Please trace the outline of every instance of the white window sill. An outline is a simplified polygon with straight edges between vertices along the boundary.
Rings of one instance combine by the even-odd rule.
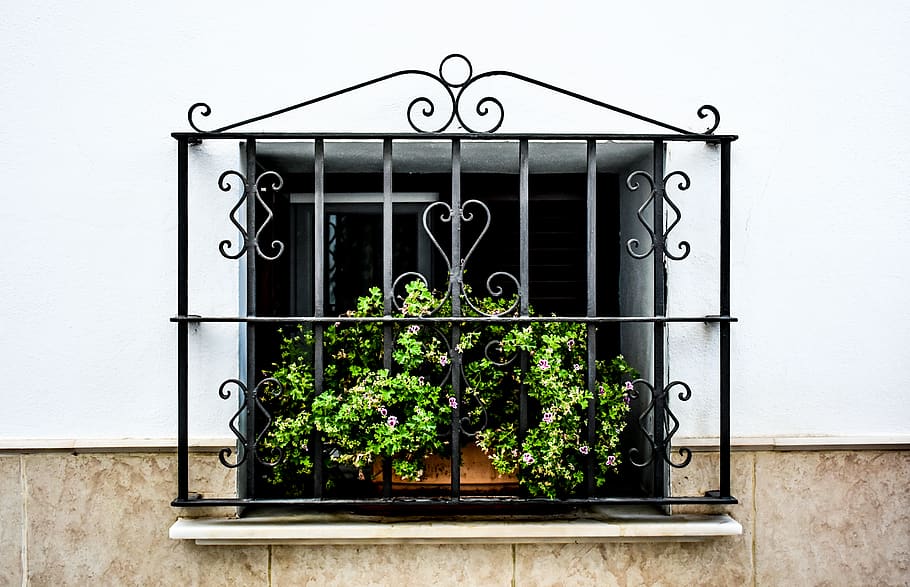
[[[379,521],[371,517],[360,521],[347,516],[334,516],[325,514],[236,518],[180,518],[169,528],[170,539],[192,540],[201,545],[291,544],[306,545],[349,544],[399,544],[506,543],[566,543],[668,541],[689,542],[742,534],[742,526],[727,514],[666,516],[661,514],[611,510],[577,519],[564,520],[489,520],[452,519],[429,521],[425,519]]]

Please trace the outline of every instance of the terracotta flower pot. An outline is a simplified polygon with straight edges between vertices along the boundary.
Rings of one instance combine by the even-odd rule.
[[[471,443],[462,447],[460,475],[460,495],[518,495],[518,478],[513,475],[501,475],[495,470],[486,454],[476,444]],[[431,455],[425,459],[425,473],[421,481],[408,481],[393,473],[392,490],[396,493],[412,493],[447,494],[451,485],[451,461],[449,457]],[[382,485],[382,464],[377,462],[373,469],[373,478],[375,483]]]

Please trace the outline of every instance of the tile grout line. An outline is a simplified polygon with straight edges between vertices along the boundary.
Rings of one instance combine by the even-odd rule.
[[[751,553],[752,579],[752,583],[753,587],[757,586],[756,548],[757,546],[757,529],[758,525],[757,516],[757,453],[752,453],[752,530]]]
[[[27,587],[28,583],[28,520],[27,497],[27,480],[25,472],[25,460],[24,455],[20,455],[19,459],[20,475],[20,498],[21,502],[20,539],[21,540],[20,549],[21,583],[22,587]]]

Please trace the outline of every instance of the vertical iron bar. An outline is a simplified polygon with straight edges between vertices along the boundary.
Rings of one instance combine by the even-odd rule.
[[[246,253],[244,257],[246,272],[246,316],[257,316],[257,262],[256,243],[252,241],[256,233],[256,209],[257,195],[256,176],[257,172],[255,139],[248,138],[245,143],[246,183],[246,198],[245,207],[247,243]],[[244,447],[246,480],[245,493],[247,497],[255,497],[256,459],[255,457],[256,419],[254,391],[256,387],[256,326],[254,322],[246,322],[246,384],[247,390],[244,396],[246,406],[245,417],[245,429],[248,446]]]
[[[383,312],[386,317],[391,315],[394,291],[392,291],[393,265],[392,261],[393,249],[392,237],[393,233],[392,167],[392,139],[383,139],[383,289]],[[383,346],[383,367],[391,373],[393,344],[393,330],[392,325],[387,323],[384,327]],[[383,494],[386,498],[391,496],[391,458],[386,458],[383,464]]]
[[[324,184],[324,139],[316,138],[314,146],[314,255],[313,261],[314,281],[314,317],[324,317],[324,247],[325,243]],[[314,326],[314,392],[317,397],[322,393],[324,385],[323,325],[317,322]],[[314,430],[312,455],[314,475],[314,497],[322,498],[324,484],[323,475],[322,442],[319,432]]]
[[[519,143],[519,275],[520,316],[529,316],[530,307],[529,298],[529,157],[529,144],[527,139],[521,139]],[[519,441],[523,442],[528,429],[528,390],[523,378],[529,367],[529,355],[527,351],[522,351],[520,355],[520,364],[522,375],[522,381],[520,385],[519,406]]]
[[[452,181],[451,247],[452,271],[449,283],[453,317],[461,316],[461,303],[460,296],[462,287],[463,271],[461,255],[461,221],[462,217],[461,202],[461,144],[459,139],[453,139],[451,147]],[[461,355],[458,350],[460,343],[460,327],[458,323],[453,323],[451,337],[453,353],[451,371],[452,392],[459,408],[452,410],[451,433],[452,450],[451,461],[451,484],[452,498],[456,500],[460,499],[460,434],[461,430],[460,411],[462,405],[461,388]]]
[[[587,236],[586,244],[587,260],[587,295],[586,316],[592,317],[597,315],[597,223],[596,180],[597,167],[596,154],[596,141],[588,139],[586,158],[586,214]],[[598,397],[596,390],[596,326],[590,322],[587,326],[587,387],[591,398],[588,403],[587,411],[586,434],[588,445],[593,449],[586,458],[586,494],[592,496],[595,490],[595,461],[594,456],[599,448],[595,446],[596,438],[596,412]]]
[[[720,497],[730,497],[730,459],[731,455],[730,444],[730,323],[723,320],[720,324],[720,469]],[[731,182],[731,142],[723,141],[721,147],[720,257],[720,315],[725,316],[730,315],[730,230],[731,208],[730,196]]]
[[[383,139],[383,291],[384,295],[383,308],[384,316],[391,316],[393,291],[392,290],[393,268],[392,264],[393,246],[392,240],[393,218],[392,179],[392,139]],[[391,362],[391,344],[384,345],[384,357],[385,367],[389,369]],[[391,343],[391,329],[386,334],[386,342]]]
[[[654,323],[654,357],[653,434],[655,442],[655,450],[662,451],[661,455],[653,455],[653,491],[659,498],[667,495],[667,466],[665,460],[668,448],[664,445],[665,411],[665,323],[658,321]],[[665,142],[656,139],[653,146],[653,169],[655,196],[653,201],[654,253],[653,279],[654,283],[654,316],[666,316],[666,284],[664,214],[664,199],[665,195],[664,174]]]
[[[177,314],[184,317],[188,313],[188,139],[178,139],[178,249],[177,282]],[[188,500],[188,323],[182,320],[178,325],[178,371],[177,375],[178,399],[178,500]]]

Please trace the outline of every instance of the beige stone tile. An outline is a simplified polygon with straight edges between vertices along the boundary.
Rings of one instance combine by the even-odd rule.
[[[549,545],[516,545],[516,587],[544,586],[565,587],[661,585],[665,586],[735,586],[751,584],[751,572],[731,556],[731,543],[726,538],[697,543],[616,543]]]
[[[191,453],[189,457],[189,472],[188,489],[191,494],[200,494],[207,498],[232,498],[237,496],[237,470],[224,467],[218,459],[217,453],[204,452],[200,453]],[[181,517],[193,517],[219,515],[223,515],[234,510],[221,508],[214,509],[206,508],[184,508],[178,511]],[[172,492],[175,498],[177,491],[177,460],[175,455],[171,462],[173,483]]]
[[[752,507],[754,454],[750,452],[732,452],[731,457],[731,493],[740,503],[729,506],[674,506],[673,511],[677,513],[728,513],[742,523],[750,519]],[[715,452],[694,452],[690,463],[683,469],[671,469],[671,494],[677,496],[702,496],[708,491],[719,490],[719,454]]]
[[[22,580],[22,566],[21,562],[22,546],[21,533],[22,513],[22,504],[20,470],[20,457],[16,455],[0,457],[0,585],[20,585]]]
[[[753,452],[732,452],[731,457],[731,494],[738,499],[738,504],[723,506],[674,506],[673,513],[728,513],[743,526],[743,533],[740,537],[725,539],[717,543],[730,555],[729,566],[741,569],[749,584],[754,573],[754,565],[752,548],[754,535],[754,473],[755,457]],[[712,452],[696,452],[688,467],[671,471],[672,495],[700,496],[709,491],[719,489],[719,454]],[[710,577],[704,577],[701,584],[710,584]]]
[[[756,568],[758,585],[910,585],[910,451],[832,451],[828,452],[759,452],[756,463]]]
[[[180,513],[169,505],[176,491],[176,457],[171,454],[125,455],[119,454],[98,454],[72,455],[51,454],[23,456],[27,486],[28,538],[28,574],[31,585],[268,585],[268,547],[204,547],[168,538],[168,528]]]
[[[751,585],[753,576],[752,553],[753,509],[753,453],[733,453],[731,460],[731,491],[741,503],[730,506],[674,506],[674,513],[728,513],[743,525],[743,535],[691,543],[662,543],[658,542],[548,545],[516,545],[516,586],[633,586],[637,585],[724,586]],[[689,466],[672,472],[673,495],[702,495],[705,491],[717,489],[718,453],[695,453]]]
[[[430,586],[435,587],[458,586],[506,587],[512,584],[512,547],[508,545],[384,545],[374,546],[274,547],[272,563],[272,585],[279,587],[293,586],[306,587]]]

